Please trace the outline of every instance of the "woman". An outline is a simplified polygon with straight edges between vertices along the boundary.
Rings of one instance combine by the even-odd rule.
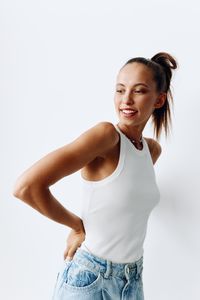
[[[161,52],[149,59],[138,57],[128,60],[125,65],[121,68],[117,77],[116,91],[114,99],[115,107],[119,120],[118,124],[113,124],[109,122],[101,122],[89,129],[72,142],[48,154],[33,165],[18,178],[13,192],[14,196],[24,201],[44,215],[55,221],[72,228],[67,240],[67,246],[63,256],[65,260],[62,268],[58,274],[54,290],[53,300],[76,299],[114,299],[133,299],[140,300],[144,299],[142,276],[143,266],[143,245],[146,233],[148,218],[152,209],[159,203],[160,195],[157,185],[153,166],[161,153],[161,147],[158,141],[163,127],[167,136],[170,122],[171,122],[169,101],[172,96],[170,88],[172,73],[171,69],[177,69],[177,62],[172,56],[165,52]],[[81,169],[83,204],[82,219],[62,206],[50,192],[49,187],[65,176],[72,174]],[[142,134],[144,128],[151,115],[157,140],[150,138],[144,138]]]

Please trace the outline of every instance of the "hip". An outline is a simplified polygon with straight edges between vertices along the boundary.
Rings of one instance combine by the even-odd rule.
[[[99,300],[114,299],[131,299],[144,300],[142,275],[143,269],[143,256],[137,261],[130,263],[116,263],[102,258],[80,248],[78,248],[72,260],[65,262],[58,274],[54,289],[53,300],[76,299],[83,300],[95,299]]]

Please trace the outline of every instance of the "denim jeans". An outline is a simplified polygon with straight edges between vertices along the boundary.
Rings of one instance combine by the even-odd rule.
[[[103,259],[78,247],[71,261],[64,261],[62,267],[58,273],[56,282],[54,288],[52,300],[130,300],[144,300],[142,275],[143,267],[143,255],[140,259],[133,263],[115,263],[111,261]]]

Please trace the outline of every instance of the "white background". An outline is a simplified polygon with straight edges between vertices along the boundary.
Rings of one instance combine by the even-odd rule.
[[[200,48],[199,39],[200,24],[199,19],[200,11],[198,1],[118,1],[91,1],[11,0],[0,0],[0,95],[1,107],[0,114],[1,146],[0,259],[0,299],[5,300],[47,300],[51,297],[58,270],[62,263],[66,240],[70,229],[45,217],[12,195],[12,188],[17,177],[25,170],[47,153],[72,141],[81,133],[100,121],[118,122],[113,102],[115,80],[119,69],[128,59],[137,56],[151,57],[160,51],[168,52],[177,58],[180,67],[173,73],[172,88],[174,99],[174,110],[172,114],[173,130],[169,139],[165,139],[164,132],[160,141],[162,148],[162,155],[154,166],[161,195],[161,200],[150,216],[144,248],[144,268],[143,275],[145,300],[200,300],[200,294],[200,238],[200,213],[199,181],[200,173],[199,112],[200,108],[199,59]],[[79,171],[56,183],[51,189],[55,197],[70,210],[79,215],[81,207],[79,181]],[[148,122],[143,133],[148,137],[153,137],[153,128]]]

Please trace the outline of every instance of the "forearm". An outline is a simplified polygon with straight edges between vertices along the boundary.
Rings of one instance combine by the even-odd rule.
[[[57,222],[67,226],[77,231],[82,230],[84,230],[84,225],[83,227],[82,219],[80,218],[76,215],[68,210],[53,196],[48,188],[33,188],[25,189],[24,187],[24,191],[22,190],[20,194],[15,194],[15,196],[23,201],[32,207],[45,216]]]

